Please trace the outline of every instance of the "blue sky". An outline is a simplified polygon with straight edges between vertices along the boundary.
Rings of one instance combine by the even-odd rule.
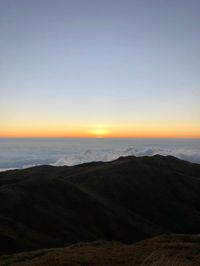
[[[1,136],[28,136],[37,131],[39,135],[59,134],[68,136],[72,132],[79,131],[83,136],[86,129],[94,125],[105,128],[114,136],[117,130],[123,136],[128,132],[134,136],[146,132],[159,132],[164,136],[164,131],[175,136],[200,136],[200,39],[200,1],[164,1],[104,0],[100,1],[90,0],[26,0],[0,0],[0,7],[0,102]],[[58,132],[53,131],[56,127]]]

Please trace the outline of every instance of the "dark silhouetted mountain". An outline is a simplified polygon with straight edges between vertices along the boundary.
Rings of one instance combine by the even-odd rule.
[[[161,156],[157,155],[152,157],[122,157],[112,162],[95,162],[69,167],[40,166],[22,170],[14,170],[0,173],[0,254],[45,248],[56,247],[61,247],[81,241],[110,240],[131,243],[150,237],[165,233],[200,233],[200,165],[191,163],[169,156]]]

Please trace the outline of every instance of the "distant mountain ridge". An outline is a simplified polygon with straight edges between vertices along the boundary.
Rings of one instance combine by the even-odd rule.
[[[95,162],[69,167],[40,166],[26,169],[9,171],[0,173],[0,254],[44,248],[60,247],[81,241],[110,240],[131,243],[163,233],[200,233],[200,165],[183,161],[171,156],[164,156],[156,155],[152,157],[136,157],[132,156],[122,157],[112,162]]]

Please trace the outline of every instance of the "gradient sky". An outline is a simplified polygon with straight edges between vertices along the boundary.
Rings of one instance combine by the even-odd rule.
[[[200,0],[186,0],[97,0],[0,0],[0,133],[0,137],[29,137],[40,136],[85,137],[96,136],[119,137],[200,137]]]

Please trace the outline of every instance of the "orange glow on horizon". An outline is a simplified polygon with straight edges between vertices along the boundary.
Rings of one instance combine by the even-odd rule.
[[[20,123],[6,123],[3,125],[1,125],[0,134],[0,138],[100,138],[98,137],[105,138],[200,138],[200,126],[196,123],[192,123],[188,124],[184,123],[180,124],[174,123],[164,124],[166,123],[152,123],[148,121],[147,122],[124,124],[121,123],[117,124],[113,124],[109,123],[105,124],[91,124],[87,123],[68,124],[60,121],[56,123],[51,121],[41,122],[36,122],[28,123],[28,121],[24,121]]]
[[[37,133],[39,134],[14,134],[0,135],[0,138],[184,138],[198,139],[200,138],[200,134],[181,134],[177,135],[171,134],[155,135],[151,134],[142,134],[138,135],[130,134],[126,134],[120,135],[122,134],[116,135],[118,134],[108,135],[104,136],[101,134],[96,135],[92,134],[72,134],[56,134],[56,135],[48,133],[41,134]]]
[[[100,126],[89,128],[88,127],[82,128],[74,127],[66,129],[60,128],[38,128],[40,129],[32,128],[12,128],[5,130],[1,130],[0,135],[1,138],[100,138],[98,137],[105,138],[200,138],[200,129],[178,128],[172,128],[170,131],[170,127],[160,128],[151,128],[147,126],[142,128],[133,128],[131,129],[127,127],[121,128],[123,127],[112,127],[108,129]]]

